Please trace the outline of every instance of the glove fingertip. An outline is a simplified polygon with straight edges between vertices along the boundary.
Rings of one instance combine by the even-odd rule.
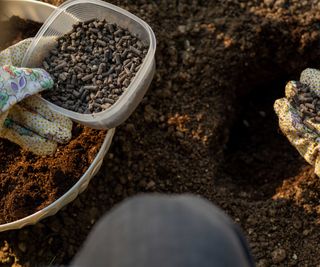
[[[308,68],[304,70],[303,70],[300,76],[300,82],[306,84],[310,87],[310,90],[314,92],[316,95],[320,97],[320,71],[317,69],[312,68]]]
[[[287,106],[290,105],[287,99],[285,98],[280,98],[275,101],[273,106],[275,111],[278,116],[282,113],[284,109],[287,109]]]
[[[47,140],[37,135],[22,135],[20,134],[16,131],[12,129],[8,128],[4,128],[0,133],[0,137],[7,139],[12,142],[18,145],[23,149],[27,151],[29,151],[39,156],[46,156],[54,154],[57,148],[57,143],[53,141]]]

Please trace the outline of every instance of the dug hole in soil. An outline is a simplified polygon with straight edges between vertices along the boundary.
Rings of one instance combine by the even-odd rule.
[[[289,80],[298,78],[301,71],[307,67],[319,67],[319,7],[314,3],[295,1],[189,1],[184,0],[155,2],[139,1],[115,1],[110,2],[122,6],[147,21],[155,31],[158,40],[157,59],[157,71],[151,88],[139,107],[126,123],[118,128],[112,147],[100,172],[81,196],[56,215],[30,227],[0,234],[0,260],[9,266],[15,263],[24,266],[36,266],[40,264],[66,264],[73,257],[97,219],[121,200],[141,192],[192,193],[205,197],[225,210],[244,230],[258,266],[316,266],[320,261],[318,243],[320,232],[318,220],[320,183],[318,178],[281,133],[272,107],[275,99],[283,96],[285,83]],[[47,1],[57,4],[63,1]]]

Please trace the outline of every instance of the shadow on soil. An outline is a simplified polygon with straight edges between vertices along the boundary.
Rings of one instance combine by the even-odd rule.
[[[231,132],[225,155],[225,161],[222,168],[222,172],[227,176],[223,179],[228,179],[239,188],[251,193],[252,197],[258,200],[266,199],[272,197],[275,193],[276,189],[284,180],[297,175],[301,169],[306,164],[295,149],[291,145],[287,139],[282,134],[278,126],[278,120],[273,110],[273,104],[275,100],[282,97],[286,81],[282,79],[259,85],[248,94],[240,98],[238,102],[236,121],[230,132]]]

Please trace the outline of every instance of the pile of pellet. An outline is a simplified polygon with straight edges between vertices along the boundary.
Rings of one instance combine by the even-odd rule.
[[[92,20],[75,24],[72,31],[58,38],[57,46],[51,51],[49,56],[43,61],[43,66],[50,74],[54,80],[55,84],[53,90],[45,92],[43,95],[46,99],[61,107],[81,113],[96,113],[105,110],[115,103],[128,86],[139,69],[146,54],[149,48],[142,41],[128,31],[114,24],[109,23],[104,20],[96,20]]]
[[[320,99],[315,93],[311,91],[309,86],[300,82],[295,82],[295,86],[294,89],[296,90],[295,94],[292,98],[291,101],[291,105],[295,107],[297,110],[304,123],[312,129],[315,128],[306,120],[309,120],[315,123],[320,123]]]

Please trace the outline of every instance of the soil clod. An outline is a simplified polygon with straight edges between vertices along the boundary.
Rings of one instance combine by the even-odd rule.
[[[279,248],[275,250],[272,253],[272,257],[273,263],[277,264],[283,262],[287,256],[286,254],[286,250],[282,248]]]

